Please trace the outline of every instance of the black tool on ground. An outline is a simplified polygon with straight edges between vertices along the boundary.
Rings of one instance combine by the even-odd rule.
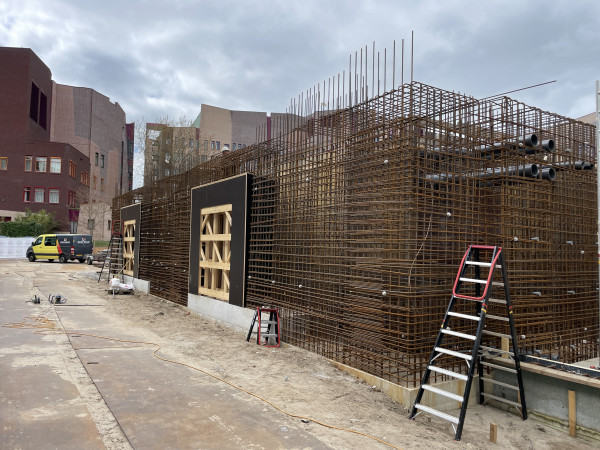
[[[49,303],[54,304],[63,304],[67,302],[67,298],[62,296],[60,295],[62,294],[57,294],[55,295],[49,294],[48,299]]]
[[[280,347],[280,330],[278,309],[274,307],[261,306],[256,308],[246,340],[249,341],[254,330],[254,326],[258,321],[258,328],[256,332],[257,336],[257,344],[266,346],[267,347]],[[263,318],[263,314],[269,314],[268,319]]]
[[[35,304],[39,304],[41,301],[40,297],[37,296],[37,293],[32,299],[27,302],[31,302]]]
[[[455,440],[460,440],[473,378],[475,365],[478,364],[479,380],[479,399],[480,405],[492,399],[516,407],[524,420],[528,419],[513,315],[506,265],[501,247],[493,246],[471,245],[464,255],[454,284],[452,296],[435,343],[414,404],[409,419],[423,412],[439,417],[450,422],[455,430]],[[425,390],[461,403],[459,418],[420,403]],[[464,381],[464,391],[462,395],[452,393],[429,384],[430,375],[432,371],[447,377]],[[504,378],[484,377],[484,368],[488,375],[492,370],[516,375],[516,384],[506,383]],[[434,365],[438,358],[455,367],[466,363],[466,373],[456,372]],[[499,387],[507,397],[484,392],[486,382]],[[501,270],[502,282],[493,281],[495,270]],[[494,287],[504,287],[496,292],[491,296]],[[486,329],[486,317],[490,322],[490,330]],[[480,263],[480,256],[485,256],[486,261]],[[450,320],[455,330],[450,329]],[[481,343],[484,335],[485,342]]]

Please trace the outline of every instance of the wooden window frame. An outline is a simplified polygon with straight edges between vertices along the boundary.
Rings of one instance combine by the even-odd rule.
[[[0,170],[5,171],[9,170],[8,169],[8,157],[0,157]],[[4,161],[4,168],[2,168],[2,164]]]
[[[33,162],[33,156],[29,155],[26,155],[25,158],[25,162],[24,171],[27,172],[32,172],[34,167]],[[27,163],[29,160],[29,169],[27,169]]]
[[[32,203],[32,192],[33,194],[32,187],[30,186],[24,186],[23,191],[23,203]],[[30,193],[29,194],[29,200],[26,200],[25,197],[26,192]]]
[[[44,156],[36,156],[35,159],[35,172],[40,173],[47,173],[48,171],[48,158]],[[44,170],[38,170],[38,160],[44,160]]]
[[[134,276],[135,248],[135,236],[136,220],[129,220],[124,222],[123,235],[123,275]]]
[[[62,158],[60,157],[48,157],[49,161],[48,168],[51,169],[47,172],[49,173],[56,174],[61,174],[62,172]],[[57,162],[55,161],[58,160],[58,171],[53,171],[52,166],[53,162]]]
[[[231,243],[232,215],[232,203],[201,209],[199,278],[198,287],[198,294],[203,295],[229,302],[230,280]]]

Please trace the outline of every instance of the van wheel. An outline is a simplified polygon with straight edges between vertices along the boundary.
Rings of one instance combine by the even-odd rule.
[[[79,263],[84,263],[85,259],[81,258],[78,258]]]
[[[62,254],[59,257],[59,262],[62,263],[66,263],[68,260],[66,256]]]
[[[89,257],[88,257],[86,261],[86,262],[88,265],[92,265],[93,261],[93,258]]]
[[[32,253],[31,252],[28,256],[28,260],[31,262],[37,261],[36,260],[36,258],[34,254]]]

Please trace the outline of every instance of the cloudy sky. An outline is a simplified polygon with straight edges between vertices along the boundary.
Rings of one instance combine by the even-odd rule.
[[[415,33],[414,79],[437,87],[462,92],[479,98],[557,79],[555,83],[510,95],[542,109],[575,118],[595,111],[594,84],[600,77],[600,0],[476,0],[376,0],[354,1],[328,0],[276,1],[219,0],[215,1],[157,0],[3,0],[0,4],[0,46],[29,47],[49,66],[57,83],[92,88],[120,103],[130,121],[152,121],[160,116],[196,118],[202,103],[233,109],[280,112],[301,92],[348,68],[348,55],[375,42],[377,49],[399,47],[403,38],[409,46],[412,29]]]

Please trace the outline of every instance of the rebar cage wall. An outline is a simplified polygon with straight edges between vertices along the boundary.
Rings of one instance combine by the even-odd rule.
[[[446,308],[461,257],[469,244],[501,245],[505,250],[520,346],[523,352],[571,362],[597,356],[598,322],[598,279],[596,253],[596,174],[591,168],[596,163],[594,127],[502,97],[480,100],[414,82],[351,107],[329,110],[315,98],[310,109],[297,109],[279,117],[273,128],[280,131],[273,139],[261,142],[262,129],[254,146],[219,156],[185,173],[165,179],[114,199],[114,210],[141,201],[139,278],[150,281],[151,291],[158,296],[185,305],[187,301],[190,228],[190,188],[247,172],[253,173],[246,306],[274,305],[282,309],[283,340],[404,386],[418,385]],[[524,146],[522,137],[534,134],[541,140],[554,139],[556,151]],[[534,164],[541,172],[536,176],[525,169]],[[556,178],[541,175],[550,169],[556,170]]]

